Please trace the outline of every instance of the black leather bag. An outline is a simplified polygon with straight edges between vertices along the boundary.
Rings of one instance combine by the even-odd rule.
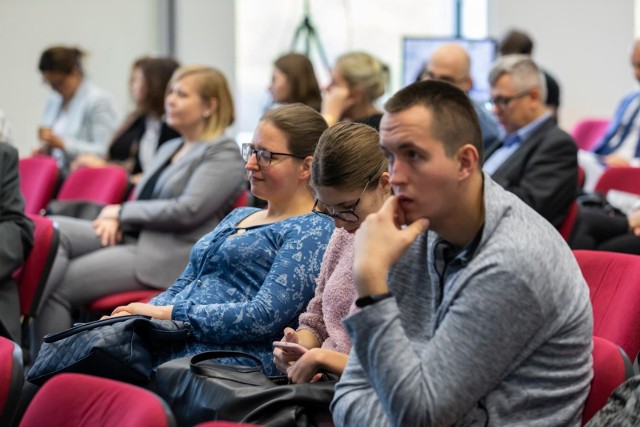
[[[28,373],[27,380],[37,385],[41,385],[54,375],[65,372],[85,373],[141,385],[148,383],[155,365],[155,354],[157,349],[175,342],[185,342],[191,335],[190,323],[186,322],[152,319],[148,316],[133,315],[117,317],[80,324],[60,333],[47,335],[35,361]]]
[[[326,376],[318,382],[301,384],[288,384],[287,376],[269,377],[263,373],[260,360],[250,354],[225,351],[213,351],[170,361],[159,366],[156,375],[156,392],[168,403],[181,426],[190,426],[204,421],[223,420],[279,427],[300,426],[315,426],[319,422],[331,421],[329,407],[337,380],[336,376]],[[252,366],[232,365],[215,362],[214,358],[247,358],[256,363]]]

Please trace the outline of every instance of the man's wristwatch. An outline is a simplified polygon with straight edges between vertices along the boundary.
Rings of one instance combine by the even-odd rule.
[[[382,294],[367,295],[359,298],[355,301],[355,305],[360,308],[370,305],[374,304],[382,300],[392,297],[392,294],[389,292]]]

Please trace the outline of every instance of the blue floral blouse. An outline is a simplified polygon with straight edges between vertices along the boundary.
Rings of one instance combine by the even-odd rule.
[[[235,225],[260,209],[254,208],[239,208],[230,213],[214,230],[203,237],[193,246],[187,268],[169,289],[151,300],[150,304],[158,306],[173,305],[172,319],[191,322],[195,340],[168,349],[160,357],[160,362],[211,350],[228,350],[248,352],[260,358],[268,374],[278,374],[272,362],[272,341],[281,339],[284,327],[296,327],[298,317],[313,296],[324,253],[334,227],[333,222],[311,213],[274,223],[242,228]]]

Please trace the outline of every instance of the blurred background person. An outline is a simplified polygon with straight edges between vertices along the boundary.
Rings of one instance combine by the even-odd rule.
[[[389,71],[387,66],[375,57],[365,52],[350,52],[340,56],[331,71],[331,81],[324,96],[322,106],[322,113],[330,126],[340,121],[352,121],[366,124],[378,130],[382,112],[374,103],[384,95],[389,79]]]
[[[470,72],[471,70],[471,60],[466,50],[460,45],[453,43],[448,43],[435,50],[427,61],[425,68],[420,76],[420,80],[434,79],[443,80],[456,86],[468,94],[472,87],[473,83]],[[484,148],[486,149],[500,138],[500,133],[497,121],[491,112],[484,107],[482,103],[470,98],[476,111],[480,123]]]
[[[15,148],[4,142],[0,142],[0,335],[10,338],[16,342],[21,344],[20,305],[17,285],[11,274],[22,265],[33,245],[33,223],[24,215],[24,201],[20,190],[18,153]]]
[[[35,151],[41,154],[50,154],[56,157],[60,167],[63,171],[68,169],[71,160],[81,153],[90,153],[101,156],[105,156],[106,148],[118,124],[119,117],[113,96],[90,81],[84,74],[82,63],[84,52],[75,47],[55,46],[47,49],[41,54],[38,67],[44,80],[53,90],[47,101],[38,135],[42,146]]]
[[[111,163],[122,164],[131,174],[131,181],[135,184],[140,179],[141,173],[150,163],[157,149],[166,141],[179,137],[179,133],[168,125],[164,120],[165,109],[164,100],[167,85],[174,71],[179,67],[179,63],[171,58],[161,58],[143,57],[135,61],[131,69],[130,82],[130,95],[135,104],[135,108],[116,132],[109,146],[106,157],[91,153],[80,154],[73,162],[73,168],[81,166],[99,167]]]
[[[507,32],[499,41],[499,52],[501,56],[513,54],[520,54],[532,56],[534,46],[534,42],[528,34],[522,31],[513,29]],[[556,122],[558,121],[560,102],[560,87],[556,79],[544,69],[541,69],[545,79],[546,89],[546,98],[545,103],[547,108],[551,113]]]
[[[299,102],[320,112],[322,99],[320,90],[312,63],[307,56],[297,53],[290,53],[279,57],[274,63],[271,83],[269,87],[269,91],[274,105]]]
[[[178,68],[171,79],[165,102],[167,123],[180,133],[181,138],[165,143],[156,154],[135,189],[133,200],[104,207],[97,219],[90,221],[66,217],[55,217],[60,230],[60,245],[42,298],[44,302],[40,315],[33,322],[31,350],[35,358],[44,335],[69,328],[80,309],[96,298],[119,292],[153,288],[166,289],[182,272],[193,244],[202,236],[213,229],[228,212],[242,189],[244,182],[243,163],[236,142],[224,134],[235,118],[233,101],[225,76],[215,69],[199,66]]]

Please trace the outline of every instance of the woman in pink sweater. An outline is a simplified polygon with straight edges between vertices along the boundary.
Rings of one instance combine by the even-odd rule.
[[[311,184],[317,194],[313,212],[329,216],[334,220],[336,227],[324,256],[314,297],[310,302],[305,313],[299,316],[299,327],[297,331],[290,328],[284,329],[283,345],[274,349],[274,362],[281,371],[286,373],[293,383],[312,381],[319,372],[342,373],[346,365],[351,344],[341,320],[355,310],[356,291],[352,276],[354,234],[366,216],[378,210],[391,192],[386,158],[379,145],[379,135],[372,127],[345,121],[328,129],[322,135],[315,150],[312,170]],[[295,346],[290,343],[296,343],[305,348]]]

